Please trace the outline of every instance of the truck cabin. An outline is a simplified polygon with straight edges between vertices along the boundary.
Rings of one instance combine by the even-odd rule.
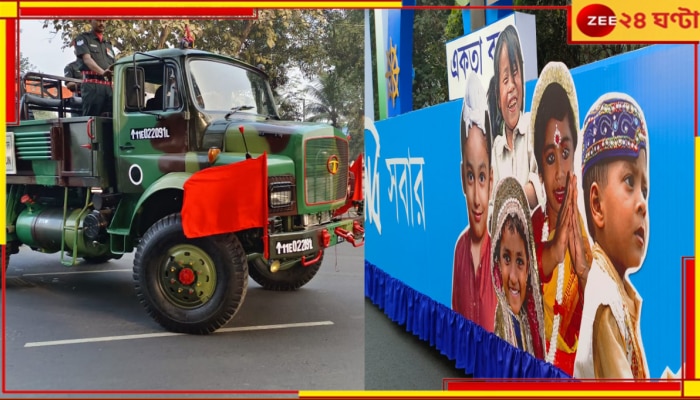
[[[165,49],[144,53],[136,53],[132,56],[123,58],[116,63],[126,68],[124,91],[124,116],[132,120],[141,118],[146,115],[154,115],[157,123],[166,126],[177,120],[180,127],[186,126],[188,132],[187,151],[203,150],[205,132],[213,121],[222,119],[253,121],[279,118],[267,77],[263,71],[237,60],[198,50]],[[115,66],[115,73],[122,69]]]

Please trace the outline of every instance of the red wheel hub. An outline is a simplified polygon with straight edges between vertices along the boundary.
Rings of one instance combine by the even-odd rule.
[[[186,285],[191,285],[195,280],[195,275],[193,270],[189,268],[184,268],[179,271],[178,275],[178,279],[181,284]]]

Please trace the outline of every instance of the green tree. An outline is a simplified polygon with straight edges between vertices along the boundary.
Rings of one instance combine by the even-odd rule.
[[[413,108],[418,109],[445,102],[449,99],[447,77],[445,43],[463,35],[462,29],[453,28],[461,18],[461,11],[445,9],[447,10],[416,10],[414,15],[413,32],[414,36],[413,43],[413,63],[415,74],[413,85]],[[420,3],[427,5],[441,5],[442,1],[438,0],[425,0]]]
[[[364,103],[364,10],[326,10],[326,15],[329,25],[325,49],[328,59],[329,73],[335,74],[339,93],[338,97],[340,114],[344,120],[350,140],[350,159],[355,159],[360,153],[364,152],[364,116],[365,112]]]
[[[107,36],[111,39],[119,57],[138,51],[146,51],[177,46],[184,35],[187,24],[195,38],[195,47],[204,50],[232,56],[254,65],[263,67],[270,77],[273,88],[285,85],[287,78],[287,69],[298,64],[304,73],[313,74],[312,67],[317,64],[316,58],[318,54],[311,51],[294,51],[305,45],[317,49],[321,44],[304,43],[301,38],[307,37],[320,42],[323,38],[314,32],[326,29],[326,22],[321,10],[260,10],[258,20],[109,20],[106,27]],[[52,30],[63,40],[63,48],[70,46],[71,40],[80,33],[91,29],[88,20],[56,20],[44,20],[44,27]]]
[[[28,57],[23,56],[23,55],[20,51],[20,63],[19,67],[20,75],[31,71],[38,72],[36,66],[30,62]]]
[[[343,85],[342,78],[334,71],[320,75],[317,81],[307,87],[305,93],[308,100],[306,104],[306,113],[310,114],[305,118],[309,121],[325,122],[330,124],[337,128],[342,128],[346,125],[347,121],[344,111],[348,100],[343,91]]]
[[[521,12],[535,15],[536,22],[538,74],[548,61],[560,61],[567,65],[570,69],[619,54],[643,47],[643,45],[617,44],[591,45],[571,45],[567,43],[568,31],[566,10],[540,10],[525,9],[520,11]],[[570,5],[571,1],[553,0],[514,0],[514,6],[563,6]]]

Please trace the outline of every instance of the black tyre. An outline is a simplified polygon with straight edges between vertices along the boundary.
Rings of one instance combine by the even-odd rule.
[[[14,241],[12,241],[7,243],[4,247],[5,254],[4,259],[5,270],[8,270],[7,269],[9,265],[10,257],[12,254],[16,254],[19,252],[19,248],[21,244],[21,243]]]
[[[219,235],[188,240],[183,233],[180,214],[171,214],[157,222],[149,228],[141,240],[136,252],[133,269],[137,296],[149,315],[163,327],[174,332],[196,334],[209,334],[226,324],[236,313],[243,302],[247,288],[248,270],[245,252],[237,237],[233,234]]]
[[[320,268],[323,260],[323,254],[320,259],[315,263],[306,267],[302,265],[300,260],[295,262],[290,268],[280,270],[276,272],[271,272],[266,260],[262,258],[257,258],[251,263],[250,274],[254,281],[261,285],[265,290],[284,291],[290,291],[298,289],[308,283],[316,274]],[[290,262],[290,260],[282,260],[283,265]]]

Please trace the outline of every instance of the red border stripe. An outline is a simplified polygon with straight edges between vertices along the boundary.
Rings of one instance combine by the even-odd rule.
[[[478,391],[492,391],[496,390],[519,391],[534,391],[553,390],[566,392],[575,391],[647,391],[651,392],[662,391],[680,391],[682,387],[682,381],[660,381],[656,382],[648,381],[578,381],[539,382],[537,381],[529,382],[503,382],[495,381],[491,382],[485,381],[476,382],[467,380],[460,380],[454,381],[447,380],[446,383],[447,390]]]
[[[695,379],[695,318],[695,290],[694,286],[695,282],[695,259],[689,257],[684,259],[685,275],[685,312],[685,323],[686,327],[685,344],[686,350],[685,354],[686,360],[685,367],[685,379],[691,380]]]
[[[124,16],[155,17],[161,18],[180,17],[187,15],[191,18],[215,18],[252,19],[257,18],[257,14],[254,8],[212,7],[213,8],[202,7],[171,7],[163,8],[147,7],[143,8],[129,7],[104,8],[35,8],[20,8],[19,13],[20,17],[29,18],[55,18],[56,12],[74,17],[108,17],[112,18],[116,15]]]
[[[6,123],[11,124],[17,123],[17,115],[18,111],[17,104],[17,86],[18,82],[17,78],[18,66],[18,54],[16,20],[9,18],[6,22],[6,29],[5,33],[6,37],[6,52],[5,56],[6,60]]]

